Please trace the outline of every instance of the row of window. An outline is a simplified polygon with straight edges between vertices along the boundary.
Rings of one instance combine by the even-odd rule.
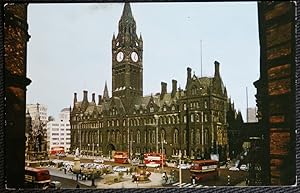
[[[128,137],[127,132],[123,132],[123,134],[119,131],[107,131],[107,142],[112,142],[117,144],[122,143],[126,143],[129,141],[127,140],[133,141],[138,144],[142,142],[141,139],[141,134],[140,130],[137,130],[135,136],[134,135],[132,131]],[[96,132],[83,132],[80,134],[76,134],[75,132],[75,139],[76,137],[78,142],[79,139],[84,143],[91,143],[95,142],[99,143],[103,143],[103,132],[99,132],[98,136]],[[195,131],[192,129],[190,132],[190,142],[191,144],[195,143],[200,144],[204,143],[205,144],[209,141],[208,134],[208,130],[207,128],[203,130],[203,135],[202,132],[199,128]],[[144,132],[143,138],[143,142],[146,143],[150,143],[155,144],[156,142],[156,133],[155,129],[151,130],[148,130],[148,132]],[[175,129],[173,134],[173,138],[172,142],[175,144],[179,144],[179,130]],[[161,130],[161,131],[158,137],[160,138],[159,141],[165,140],[166,133],[165,130]],[[187,140],[187,130],[183,130],[183,142],[181,143],[185,144]],[[225,133],[223,136],[226,137]],[[217,131],[220,132],[222,131]]]
[[[90,120],[88,119],[93,118],[88,115],[84,116],[83,115],[81,116],[74,116],[73,119],[75,121],[86,120]],[[190,108],[200,108],[200,102],[189,102]],[[118,115],[117,110],[114,108],[113,107],[109,115]],[[146,111],[142,110],[139,110],[134,112],[134,114],[140,113],[138,114],[149,113]],[[150,113],[155,111],[153,104],[150,104],[149,111]],[[208,102],[206,99],[204,102],[204,108],[207,109],[208,107]],[[169,109],[168,108],[165,104],[163,107],[163,112],[165,112]],[[185,103],[183,103],[183,110],[186,110],[187,108],[187,104]],[[176,109],[175,105],[172,105],[171,110],[173,111],[177,110]],[[94,118],[97,118],[97,115],[94,115]]]
[[[155,118],[147,118],[149,119],[143,118],[139,118],[135,119],[130,119],[129,122],[129,126],[137,126],[149,124],[156,124],[156,122]],[[160,125],[167,124],[178,124],[179,122],[179,117],[177,116],[165,116],[159,118],[159,123]],[[203,113],[203,117],[198,113],[194,114],[191,114],[190,117],[190,121],[193,122],[196,120],[196,122],[205,121],[203,122],[208,122],[208,115],[205,113]],[[103,127],[103,123],[101,122],[99,123],[87,123],[78,125],[74,125],[74,129],[83,128],[98,128],[99,125],[101,129]],[[119,120],[111,120],[107,121],[107,126],[110,127],[119,126]],[[184,115],[183,120],[184,123],[188,122],[187,121],[187,117],[188,116]],[[123,126],[126,126],[126,120],[123,120]],[[219,117],[222,117],[221,114],[222,113],[218,113]],[[221,121],[221,119],[218,120]]]
[[[60,140],[58,139],[63,140],[71,140],[69,137],[67,138],[52,138],[52,140]]]
[[[65,142],[53,142],[52,145],[70,145],[72,143],[68,142],[64,143]]]

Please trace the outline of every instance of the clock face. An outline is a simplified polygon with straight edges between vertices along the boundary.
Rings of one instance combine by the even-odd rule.
[[[116,58],[118,62],[121,62],[123,60],[124,56],[123,52],[120,52],[118,53]]]
[[[135,62],[139,61],[138,60],[138,54],[136,52],[132,52],[131,57],[131,59]]]

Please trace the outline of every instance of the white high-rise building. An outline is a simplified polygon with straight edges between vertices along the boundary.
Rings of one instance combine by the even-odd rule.
[[[47,106],[42,104],[36,103],[38,104],[27,104],[26,107],[26,111],[28,111],[32,119],[32,121],[35,121],[38,116],[43,123],[47,123],[48,119]]]
[[[256,116],[257,112],[257,108],[255,107],[251,107],[247,109],[247,114],[248,114],[246,118],[247,120],[247,122],[258,122],[258,120]]]
[[[71,139],[70,123],[69,120],[70,114],[70,110],[69,108],[65,108],[59,113],[58,118],[59,116],[58,120],[50,121],[47,124],[47,141],[49,145],[48,146],[48,151],[50,151],[52,147],[64,147],[64,151],[67,152],[69,151]]]

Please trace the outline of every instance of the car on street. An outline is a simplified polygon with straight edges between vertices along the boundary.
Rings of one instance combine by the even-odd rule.
[[[51,181],[49,185],[49,189],[61,189],[62,185],[61,182],[57,181]]]
[[[62,153],[58,153],[57,155],[56,153],[56,156],[61,157],[66,157],[66,154]]]
[[[129,169],[127,167],[123,166],[115,166],[113,169],[114,172],[126,172],[128,170],[129,172]]]
[[[176,167],[179,169],[179,168],[184,169],[190,169],[191,167],[191,165],[189,164],[180,164]]]
[[[240,170],[244,171],[248,171],[248,169],[247,165],[244,164],[240,166]]]
[[[160,165],[160,164],[153,162],[149,162],[151,163],[147,163],[146,166],[146,167],[155,168],[159,167]]]
[[[230,169],[229,167],[229,171],[239,171],[239,168],[235,167],[231,167]]]
[[[104,163],[104,160],[102,159],[95,159],[94,162],[97,163]]]
[[[131,161],[131,165],[135,166],[139,165],[140,161],[139,159],[134,159]]]

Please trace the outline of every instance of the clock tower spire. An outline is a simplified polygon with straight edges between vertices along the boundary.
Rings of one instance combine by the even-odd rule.
[[[119,21],[118,30],[118,35],[113,35],[112,42],[112,96],[120,97],[122,99],[126,99],[128,103],[130,99],[143,96],[143,65],[142,61],[143,57],[143,42],[141,34],[139,38],[136,33],[136,23],[133,16],[130,4],[127,1],[124,5],[123,11],[121,17]]]

